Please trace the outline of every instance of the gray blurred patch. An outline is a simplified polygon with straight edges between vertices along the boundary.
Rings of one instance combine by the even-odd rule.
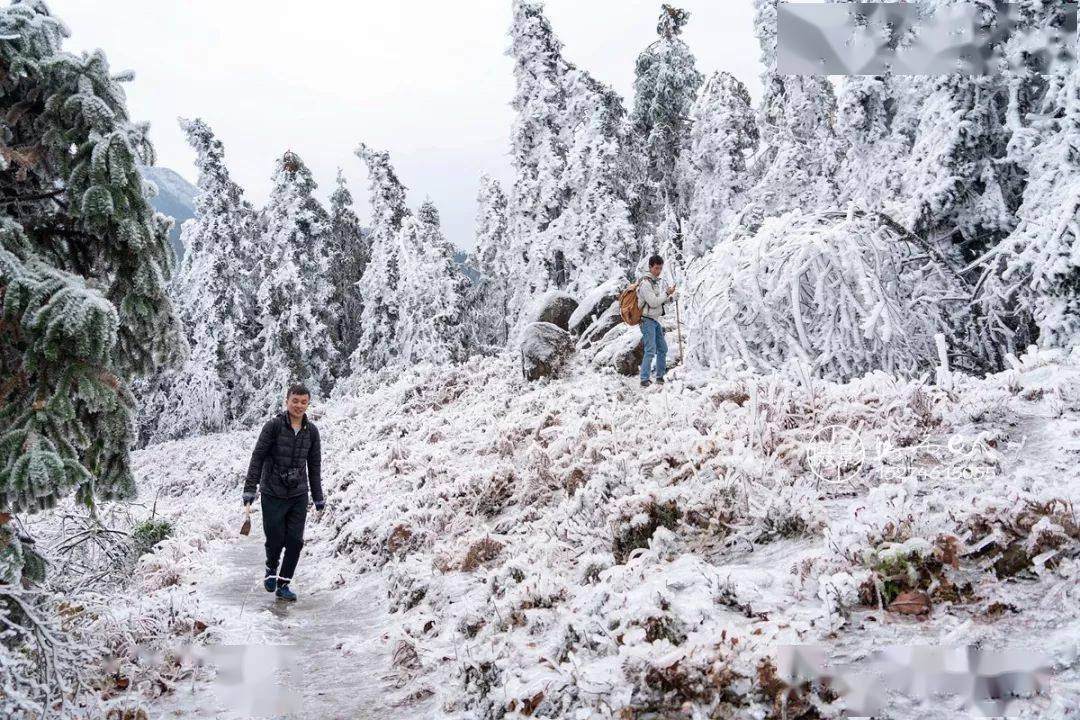
[[[840,665],[830,664],[822,647],[808,646],[779,646],[776,658],[777,676],[792,688],[806,682],[826,682],[840,696],[849,716],[878,716],[887,709],[889,692],[896,692],[913,699],[928,701],[949,695],[961,698],[970,716],[995,717],[1007,716],[1016,709],[1016,702],[1050,690],[1053,664],[1045,654],[1033,649],[1020,647],[993,649],[970,646],[893,646],[883,648],[859,663]]]
[[[1019,60],[1027,71],[1045,74],[1073,69],[1076,55],[1077,3],[1061,2],[1052,21],[1036,28],[1022,28],[1022,8],[1017,4],[998,2],[993,7],[959,4],[934,10],[923,3],[835,3],[831,4],[783,3],[778,4],[778,73],[800,75],[930,75],[939,74],[990,75],[1022,69],[1009,62]]]
[[[296,665],[295,649],[290,646],[245,645],[241,646],[217,646],[205,648],[205,659],[217,668],[214,691],[216,697],[231,711],[243,717],[272,717],[297,713],[302,710],[302,698],[279,681],[279,674]]]

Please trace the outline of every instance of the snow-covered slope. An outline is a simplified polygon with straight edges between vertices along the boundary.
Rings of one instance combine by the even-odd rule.
[[[327,515],[311,527],[295,585],[310,600],[373,576],[386,585],[389,617],[379,631],[402,698],[427,699],[420,717],[511,718],[780,717],[833,717],[844,707],[874,712],[874,698],[886,698],[889,717],[952,717],[965,706],[965,692],[924,703],[879,687],[837,699],[843,680],[826,689],[797,681],[787,695],[782,646],[820,645],[834,662],[867,663],[873,650],[892,645],[1036,647],[1052,676],[1041,693],[1008,709],[1019,717],[1066,717],[1080,709],[1077,668],[1080,634],[1076,452],[1080,452],[1080,355],[1029,353],[1009,371],[984,379],[944,376],[941,386],[877,373],[844,385],[742,371],[673,371],[668,386],[642,392],[628,379],[578,366],[566,380],[528,384],[512,355],[470,361],[458,368],[421,368],[363,380],[351,395],[313,409],[323,437]],[[137,455],[146,488],[166,487],[165,511],[198,523],[238,515],[241,476],[254,435],[236,433],[150,447]],[[189,498],[212,496],[221,510],[189,515]],[[373,632],[359,624],[341,652]]]

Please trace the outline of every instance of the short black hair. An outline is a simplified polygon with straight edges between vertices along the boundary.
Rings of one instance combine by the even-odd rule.
[[[310,397],[311,394],[309,390],[304,384],[297,383],[290,386],[287,392],[287,398],[293,395],[306,395]]]
[[[648,265],[650,268],[664,263],[663,259],[659,254],[654,254],[649,258]]]

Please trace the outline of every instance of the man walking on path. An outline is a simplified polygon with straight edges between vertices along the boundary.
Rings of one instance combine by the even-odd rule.
[[[663,259],[658,255],[653,255],[649,260],[649,272],[638,282],[637,291],[642,313],[640,325],[643,340],[644,350],[640,373],[641,387],[650,386],[650,374],[654,355],[656,359],[656,382],[661,385],[665,383],[667,346],[663,328],[658,320],[665,314],[664,306],[672,300],[677,289],[673,286],[665,287],[660,277],[663,267]]]
[[[322,512],[325,503],[321,485],[321,446],[318,428],[305,417],[311,394],[304,385],[292,385],[287,392],[286,410],[270,419],[262,428],[250,461],[243,493],[243,502],[248,511],[256,496],[256,484],[261,492],[261,504],[266,554],[265,589],[285,600],[295,601],[298,596],[289,588],[301,551],[308,504],[309,489],[317,511]],[[278,562],[284,548],[284,557],[279,570]]]

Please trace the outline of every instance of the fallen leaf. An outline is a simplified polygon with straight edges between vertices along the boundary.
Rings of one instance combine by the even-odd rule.
[[[926,593],[919,591],[909,591],[901,593],[888,607],[888,610],[895,613],[909,615],[922,615],[929,614],[932,606],[929,598]]]
[[[536,695],[523,701],[523,703],[521,711],[523,715],[530,716],[544,699],[544,692],[538,692]]]

